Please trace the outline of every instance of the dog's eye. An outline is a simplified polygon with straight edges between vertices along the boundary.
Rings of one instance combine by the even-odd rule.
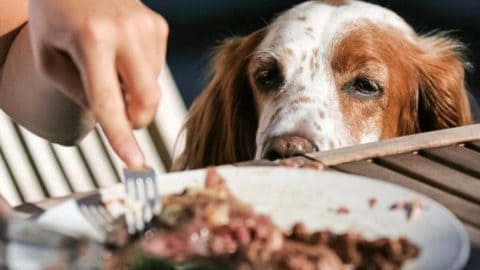
[[[383,93],[383,87],[377,82],[368,78],[364,77],[359,77],[357,78],[356,78],[352,81],[344,85],[343,90],[344,90],[351,94],[361,97],[378,97],[382,95]]]
[[[282,77],[281,73],[278,66],[274,65],[272,66],[261,69],[256,73],[255,78],[255,82],[259,88],[263,89],[264,90],[274,90],[279,88],[282,83],[283,78]]]

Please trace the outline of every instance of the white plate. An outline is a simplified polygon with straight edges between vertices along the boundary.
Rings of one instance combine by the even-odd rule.
[[[358,231],[371,240],[382,236],[397,237],[404,236],[421,247],[420,257],[408,263],[404,269],[461,269],[467,262],[470,246],[466,231],[456,217],[440,204],[425,196],[410,190],[394,185],[373,179],[330,171],[320,172],[316,171],[268,167],[237,168],[228,166],[219,168],[219,173],[226,178],[230,190],[240,199],[253,205],[258,212],[270,215],[277,224],[286,229],[296,222],[302,221],[311,229],[328,229],[338,233],[350,230]],[[158,176],[160,194],[169,194],[182,191],[186,187],[203,187],[205,174],[205,170],[196,170]],[[399,210],[393,211],[389,209],[393,203],[418,199],[426,206],[419,216],[412,220],[407,220],[405,211]],[[122,193],[122,186],[102,191],[102,195],[108,197]],[[342,206],[349,206],[350,214],[340,215],[335,211]],[[370,198],[377,198],[377,207],[371,208],[368,203]]]

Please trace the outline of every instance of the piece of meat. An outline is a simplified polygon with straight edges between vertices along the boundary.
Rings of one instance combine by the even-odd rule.
[[[371,208],[375,208],[378,202],[376,198],[373,197],[369,199],[369,207]]]
[[[406,217],[409,221],[414,219],[419,216],[424,207],[421,202],[420,200],[416,199],[414,200],[397,202],[391,205],[390,209],[393,210],[404,210],[406,213]]]

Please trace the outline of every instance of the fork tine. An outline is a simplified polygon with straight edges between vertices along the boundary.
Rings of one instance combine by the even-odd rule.
[[[152,211],[154,215],[159,215],[161,211],[162,203],[161,198],[158,192],[158,188],[156,178],[150,178],[150,180],[149,182],[151,186],[150,185],[150,190],[153,192],[149,195],[153,196],[153,207]]]
[[[137,202],[141,203],[139,204],[140,209],[135,212],[136,228],[139,233],[140,232],[144,230],[145,226],[144,214],[146,205],[146,198],[144,197],[144,193],[145,187],[143,178],[139,177],[135,179],[135,184],[136,190],[135,188],[136,193],[135,194]]]
[[[82,214],[94,228],[97,232],[102,233],[106,232],[105,222],[102,217],[97,214],[95,210],[95,206],[84,205],[80,205],[79,208]],[[102,238],[101,241],[105,241],[105,238]]]
[[[148,192],[149,188],[148,182],[149,183],[151,178],[149,176],[148,178],[142,179],[143,193],[145,203],[146,202],[144,206],[143,218],[144,222],[148,222],[152,219],[153,215],[152,210],[151,199],[152,199]]]
[[[155,174],[153,170],[149,168],[146,168],[142,170],[132,170],[124,169],[125,188],[126,194],[129,200],[126,211],[126,215],[125,215],[130,234],[143,231],[146,227],[146,223],[150,222],[156,210],[159,198],[156,194],[155,180]],[[155,191],[151,194],[152,184]]]
[[[127,227],[128,233],[131,234],[135,234],[136,228],[135,230],[134,208],[129,205],[128,204],[125,210],[125,216]],[[134,192],[132,192],[132,185],[134,185],[134,183],[131,179],[126,177],[125,180],[125,193],[130,202],[133,202],[134,198],[134,196],[133,198]]]

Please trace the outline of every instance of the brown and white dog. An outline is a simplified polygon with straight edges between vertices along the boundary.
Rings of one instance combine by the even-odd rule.
[[[462,44],[443,35],[419,35],[401,18],[391,11],[376,5],[354,0],[325,0],[305,2],[285,12],[270,25],[245,37],[230,39],[221,46],[214,60],[213,78],[207,88],[192,105],[186,125],[186,148],[175,164],[175,169],[195,168],[262,158],[273,159],[298,155],[306,152],[321,151],[426,131],[463,125],[471,123],[471,115],[464,82],[464,74],[467,64],[462,57]]]

